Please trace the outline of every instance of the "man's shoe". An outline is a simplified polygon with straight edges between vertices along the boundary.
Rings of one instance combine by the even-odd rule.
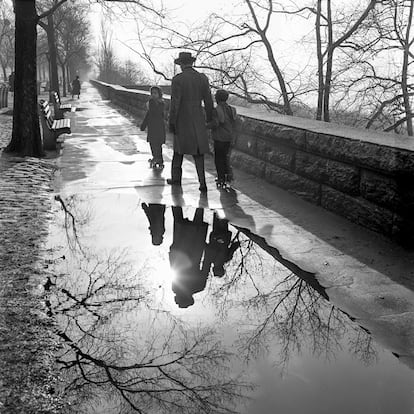
[[[172,178],[169,178],[166,180],[167,184],[172,185],[181,186],[181,182],[177,180],[173,180]]]
[[[205,183],[204,184],[200,184],[199,190],[201,191],[199,192],[206,193],[207,191],[207,187]]]

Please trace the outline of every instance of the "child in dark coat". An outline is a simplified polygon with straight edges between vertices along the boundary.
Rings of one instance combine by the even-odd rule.
[[[238,241],[232,240],[232,234],[228,227],[228,220],[224,218],[219,218],[216,212],[214,213],[213,226],[212,232],[210,233],[209,242],[206,246],[205,251],[202,270],[202,274],[208,277],[210,270],[212,264],[213,266],[213,274],[217,277],[223,277],[225,274],[225,270],[224,266],[232,259],[235,252],[240,246],[240,242]]]
[[[151,167],[158,168],[162,168],[164,167],[162,151],[162,146],[165,142],[166,135],[165,126],[165,105],[162,96],[162,90],[157,86],[153,86],[150,90],[151,96],[147,104],[147,111],[144,119],[140,127],[141,131],[144,131],[148,127],[147,140],[149,142],[152,154],[152,158],[149,160]]]
[[[218,89],[215,95],[217,105],[213,112],[213,120],[207,124],[208,128],[212,129],[212,137],[214,141],[214,148],[215,162],[217,173],[217,187],[225,187],[232,180],[232,176],[230,162],[230,150],[235,138],[235,125],[237,117],[236,109],[226,103],[229,96],[228,92],[223,89]]]

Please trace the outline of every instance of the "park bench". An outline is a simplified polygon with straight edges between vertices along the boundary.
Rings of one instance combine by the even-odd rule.
[[[71,134],[70,123],[70,119],[53,119],[49,103],[46,101],[41,100],[39,103],[39,109],[42,128],[43,134],[43,145],[45,150],[56,150],[59,136],[63,134]]]
[[[62,104],[60,100],[59,94],[55,91],[52,91],[51,94],[54,106],[54,111],[55,119],[63,119],[64,115],[64,112],[68,112],[77,110],[74,106],[73,108],[71,104]]]
[[[1,86],[0,84],[0,109],[8,106],[8,96],[9,88],[6,86]]]

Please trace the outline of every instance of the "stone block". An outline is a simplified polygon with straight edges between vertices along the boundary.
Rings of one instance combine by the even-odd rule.
[[[327,186],[322,185],[321,194],[321,206],[354,222],[368,228],[389,236],[392,234],[393,220],[393,213],[389,210],[372,203],[360,197],[353,197]]]
[[[414,218],[410,216],[403,216],[396,214],[394,216],[392,231],[392,236],[394,240],[405,247],[409,249],[414,249]]]
[[[291,148],[278,145],[274,143],[265,140],[257,139],[257,156],[261,159],[273,165],[281,166],[282,167],[291,170],[294,168],[295,150]]]
[[[264,129],[264,136],[269,139],[275,140],[280,143],[284,143],[285,145],[290,146],[296,148],[304,148],[306,140],[305,141],[306,132],[303,130],[293,128],[285,126],[270,124],[272,126]]]
[[[265,179],[269,182],[289,191],[302,198],[315,204],[320,204],[320,184],[316,182],[279,167],[268,164],[266,164]]]
[[[249,134],[256,136],[265,138],[273,142],[276,142],[283,145],[296,148],[305,148],[305,131],[303,130],[281,125],[242,116],[241,119],[240,131],[248,131]]]
[[[310,178],[316,181],[323,182],[326,170],[327,159],[301,151],[297,151],[296,155],[295,168],[296,173]]]
[[[327,160],[324,181],[333,187],[351,195],[358,195],[360,191],[360,169],[352,165],[343,163],[337,161],[331,160]]]
[[[235,143],[235,148],[240,151],[245,153],[248,154],[255,156],[257,155],[257,138],[251,135],[244,133],[240,133],[242,134],[239,134]]]
[[[403,215],[408,216],[413,216],[414,208],[414,170],[410,171],[401,171],[396,174],[395,177],[397,184],[397,190],[401,201],[398,207],[398,209]]]
[[[397,182],[395,178],[367,170],[362,170],[361,174],[360,189],[361,195],[366,199],[375,203],[389,208],[396,211],[402,203]]]
[[[348,163],[364,168],[368,167],[375,170],[381,171],[394,172],[402,170],[407,170],[414,171],[414,156],[412,152],[387,146],[347,138],[339,137],[323,134],[308,133],[306,136],[306,151],[313,153],[318,154],[324,157]]]
[[[231,162],[235,167],[239,168],[244,171],[259,177],[263,178],[265,174],[265,162],[249,155],[241,152],[237,150],[233,150],[231,154]]]

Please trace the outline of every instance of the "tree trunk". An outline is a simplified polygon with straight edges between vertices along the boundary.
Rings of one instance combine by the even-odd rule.
[[[317,10],[315,26],[316,36],[317,57],[318,67],[318,93],[317,106],[316,119],[321,121],[322,117],[323,100],[324,90],[323,65],[322,43],[321,38],[321,6],[322,0],[317,0]]]
[[[66,66],[67,71],[67,75],[66,75],[68,87],[68,91],[70,94],[71,90],[71,83],[70,64],[67,64],[67,68]]]
[[[50,90],[55,91],[59,94],[58,72],[57,57],[55,38],[54,24],[53,19],[53,14],[49,14],[47,17],[48,22],[47,27],[46,34],[47,32],[48,45],[50,61]]]
[[[43,155],[38,114],[36,68],[37,18],[35,6],[35,0],[15,0],[15,77],[12,139],[6,149],[7,152],[15,152],[24,156],[34,156],[39,157]]]
[[[410,31],[413,19],[414,7],[413,1],[411,2],[408,19],[404,44],[403,56],[402,77],[401,85],[404,105],[404,109],[406,118],[407,129],[407,133],[409,136],[413,136],[413,122],[408,85],[408,70],[409,64],[410,42]]]
[[[266,49],[269,60],[273,70],[277,77],[281,91],[283,102],[284,110],[285,114],[289,115],[293,115],[293,111],[292,111],[287,90],[283,75],[279,67],[276,62],[270,42],[263,33],[261,36]]]
[[[7,82],[7,78],[6,65],[1,62],[2,69],[3,73],[4,82]]]
[[[332,12],[331,5],[331,0],[327,0],[327,20],[328,40],[327,49],[328,51],[327,56],[326,67],[325,80],[323,102],[323,120],[330,123],[330,112],[329,105],[330,101],[331,85],[332,78],[333,56],[334,51],[333,42]]]
[[[61,65],[62,77],[62,93],[63,97],[65,97],[67,96],[66,89],[67,91],[66,84],[66,68],[64,64]]]

